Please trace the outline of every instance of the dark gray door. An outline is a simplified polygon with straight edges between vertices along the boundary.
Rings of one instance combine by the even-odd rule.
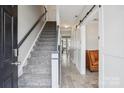
[[[17,6],[6,6],[8,5],[2,6],[1,4],[0,9],[0,87],[5,88],[11,88],[18,87],[18,74],[17,65],[13,63],[15,63],[17,62],[17,54],[15,53],[17,50]]]

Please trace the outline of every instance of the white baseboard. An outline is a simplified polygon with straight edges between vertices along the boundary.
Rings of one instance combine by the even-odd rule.
[[[37,40],[43,29],[46,23],[46,21],[45,21],[39,32],[36,37],[34,41],[27,54],[24,60],[21,64],[21,65],[18,70],[18,77],[20,77],[23,73],[23,67],[27,65],[27,59],[31,57],[31,54],[30,54],[33,50],[34,45],[35,46]]]

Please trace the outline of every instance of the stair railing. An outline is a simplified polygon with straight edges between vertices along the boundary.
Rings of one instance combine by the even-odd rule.
[[[44,5],[44,8],[45,12],[41,15],[35,23],[31,28],[22,39],[19,43],[18,46],[19,49],[21,46],[31,33],[36,26],[37,26],[39,22],[41,22],[44,17],[45,17],[45,21],[46,19],[46,15],[47,11],[45,7]]]
[[[56,39],[57,43],[56,47],[56,51],[53,51],[51,55],[52,68],[51,72],[52,70],[52,88],[56,88],[60,87],[61,83],[61,73],[60,75],[61,71],[61,61],[60,63],[61,57],[61,51],[60,53],[61,49],[61,46],[60,48],[61,42],[60,44],[61,40],[60,30],[59,26],[57,26],[56,31]]]

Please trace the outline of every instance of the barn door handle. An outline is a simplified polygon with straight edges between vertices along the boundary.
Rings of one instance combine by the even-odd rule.
[[[21,62],[15,62],[10,64],[15,65],[16,65],[16,66],[21,64]]]

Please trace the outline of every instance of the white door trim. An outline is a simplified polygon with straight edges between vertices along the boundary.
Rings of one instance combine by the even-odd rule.
[[[104,56],[103,52],[104,48],[104,23],[103,18],[104,20],[103,15],[103,9],[101,6],[99,9],[99,38],[100,36],[99,43],[99,87],[104,87],[104,71],[103,73],[104,69]]]
[[[80,39],[80,48],[81,52],[80,50],[81,54],[81,58],[80,56],[81,59],[80,61],[81,61],[80,73],[83,75],[87,74],[86,73],[86,26],[85,25],[81,25],[80,28],[80,36],[81,34]]]

